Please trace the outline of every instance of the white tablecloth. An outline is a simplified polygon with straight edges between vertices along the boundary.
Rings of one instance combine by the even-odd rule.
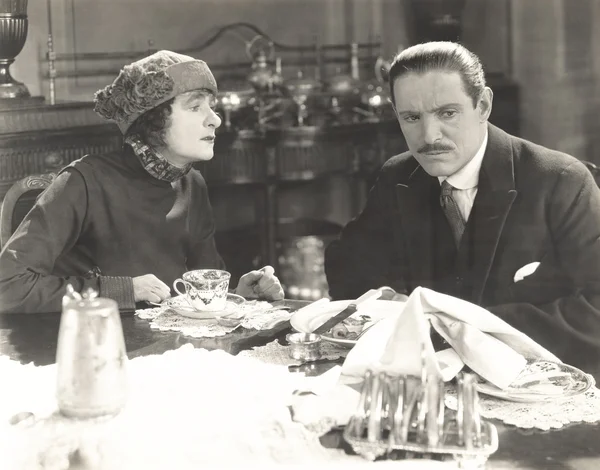
[[[129,399],[124,411],[113,419],[80,421],[68,419],[56,412],[55,391],[55,366],[35,367],[31,365],[25,366],[0,356],[0,375],[2,382],[0,397],[0,466],[1,470],[68,469],[70,461],[80,459],[96,470],[115,469],[194,469],[220,466],[260,466],[274,464],[311,464],[361,460],[321,446],[316,435],[291,419],[288,403],[299,378],[287,372],[286,367],[264,364],[254,359],[232,356],[224,352],[194,349],[188,345],[160,356],[137,357],[128,363]],[[9,425],[9,419],[17,413],[27,411],[36,415],[33,424],[24,421],[19,425]]]

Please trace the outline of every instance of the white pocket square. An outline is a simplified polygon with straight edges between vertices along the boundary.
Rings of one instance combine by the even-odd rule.
[[[536,271],[540,264],[540,262],[533,262],[524,266],[517,270],[514,276],[514,282],[516,283],[523,280],[526,277],[532,274]]]

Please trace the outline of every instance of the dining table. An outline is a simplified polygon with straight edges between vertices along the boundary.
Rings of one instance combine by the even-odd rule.
[[[508,469],[527,470],[600,470],[600,423],[585,424],[579,423],[570,424],[558,429],[544,431],[537,429],[523,429],[492,420],[498,431],[499,448],[489,459],[485,468],[492,470]],[[220,349],[233,355],[276,341],[286,346],[286,335],[292,330],[289,321],[280,323],[267,330],[255,330],[239,328],[224,336],[205,338],[188,337],[176,331],[162,331],[151,328],[149,321],[141,318],[133,313],[121,313],[121,318],[127,353],[130,359],[142,356],[159,355],[190,343],[196,348],[211,350]],[[0,315],[0,354],[23,364],[31,363],[41,366],[55,363],[55,358],[61,314],[43,314],[20,314]],[[303,372],[308,375],[318,375],[341,363],[343,359],[331,360],[321,359],[310,363],[290,365],[290,373]],[[339,448],[352,452],[344,440],[340,429],[334,429],[319,438],[324,447]],[[272,304],[288,307],[293,311],[306,305],[308,301],[282,300]],[[599,373],[598,361],[594,357],[587,371],[597,378]]]

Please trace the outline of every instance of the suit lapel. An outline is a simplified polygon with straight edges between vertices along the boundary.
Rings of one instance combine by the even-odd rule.
[[[483,160],[479,180],[478,189],[469,223],[471,233],[475,238],[475,242],[472,247],[473,263],[471,275],[473,289],[471,298],[473,302],[480,303],[505,223],[512,205],[517,196],[514,178],[514,166],[511,137],[493,125],[488,125],[489,130],[487,147]]]
[[[477,241],[472,248],[473,262],[471,274],[472,284],[471,302],[480,303],[505,223],[512,205],[518,195],[515,187],[512,139],[509,135],[488,123],[488,144],[482,163],[477,194],[468,224]],[[439,184],[436,178],[430,176],[418,165],[406,181],[396,184],[396,195],[401,217],[402,230],[406,238],[409,267],[411,275],[410,284],[412,288],[432,280],[434,276],[434,219],[432,211],[437,199],[433,198],[434,186],[439,191]]]
[[[433,279],[433,230],[434,232],[431,197],[433,184],[437,184],[437,180],[429,175],[418,165],[410,176],[407,182],[396,184],[396,195],[401,217],[402,230],[406,238],[407,245],[406,250],[409,263],[409,269],[411,274],[410,287],[414,288],[426,281]]]

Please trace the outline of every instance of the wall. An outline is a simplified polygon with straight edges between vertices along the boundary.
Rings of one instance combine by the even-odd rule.
[[[65,53],[144,51],[150,47],[180,50],[200,44],[224,25],[242,21],[256,25],[279,42],[291,44],[312,44],[316,34],[324,44],[345,42],[344,11],[346,0],[200,0],[102,0],[51,0],[53,32],[56,53]],[[48,96],[47,80],[41,80],[39,59],[46,50],[47,26],[46,1],[37,0],[29,3],[30,32],[26,46],[14,66],[14,75],[27,83],[32,93]],[[59,79],[57,83],[57,96],[59,100],[89,100],[94,91],[109,81],[111,77],[105,76],[100,78]],[[243,43],[234,35],[228,34],[216,46],[204,51],[202,57],[210,63],[246,60]],[[252,39],[253,33],[242,31],[246,39]],[[83,62],[75,66],[86,68],[90,64]]]
[[[512,25],[514,48],[514,74],[521,87],[522,132],[523,136],[541,144],[556,148],[581,158],[600,163],[600,61],[600,31],[597,26],[600,22],[600,0],[512,0]]]
[[[252,23],[266,32],[278,42],[289,44],[313,44],[316,36],[324,44],[374,41],[379,38],[384,42],[383,54],[389,58],[401,47],[409,44],[407,21],[410,17],[407,0],[102,0],[50,0],[54,49],[58,54],[75,53],[143,51],[150,47],[181,50],[201,43],[223,25],[241,21]],[[483,58],[488,71],[494,72],[507,70],[507,0],[468,0],[464,12],[465,25],[464,42]],[[39,63],[47,50],[48,26],[48,10],[46,0],[29,1],[29,34],[24,49],[11,69],[15,78],[25,82],[32,94],[48,96],[48,80],[41,77],[45,67]],[[90,100],[94,91],[108,82],[111,76],[93,78],[63,79],[57,80],[57,97],[59,101]],[[217,44],[201,54],[210,63],[246,60],[242,43],[235,35],[227,35]],[[74,65],[84,70],[92,65],[84,61]],[[246,39],[252,38],[252,34],[244,32]],[[106,60],[103,65],[114,64]]]

